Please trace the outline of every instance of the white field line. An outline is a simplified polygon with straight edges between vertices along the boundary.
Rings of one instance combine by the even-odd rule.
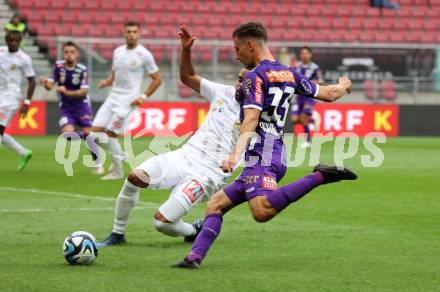
[[[19,192],[23,192],[41,194],[55,196],[72,198],[89,200],[93,200],[113,202],[117,201],[113,198],[98,196],[88,195],[76,193],[60,192],[37,189],[18,188],[12,187],[0,187],[0,191]],[[114,208],[103,207],[101,208],[73,208],[45,209],[41,208],[21,209],[0,209],[0,213],[7,213],[15,211],[16,212],[42,212],[46,211],[50,212],[61,211],[76,211],[74,210],[83,211],[90,211],[109,210],[113,210]],[[139,201],[137,209],[157,209],[160,205],[156,203]]]
[[[115,209],[112,207],[104,207],[100,208],[96,207],[98,208],[54,208],[50,209],[44,208],[39,208],[17,209],[0,209],[0,213],[30,213],[49,212],[81,212],[94,211],[92,212],[101,211],[112,211]],[[136,207],[133,209],[138,210],[145,210],[150,209],[152,208],[142,207]]]

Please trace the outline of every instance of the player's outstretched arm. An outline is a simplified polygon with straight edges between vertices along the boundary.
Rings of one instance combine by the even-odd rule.
[[[202,78],[198,75],[196,73],[193,66],[191,59],[191,48],[197,38],[191,36],[188,30],[185,26],[181,26],[179,34],[181,39],[181,45],[182,49],[181,53],[180,74],[180,78],[183,83],[197,92],[200,93],[200,86]]]
[[[67,96],[71,97],[75,97],[84,98],[88,93],[88,88],[81,88],[77,90],[68,90],[63,86],[59,86],[57,89],[58,92]]]
[[[352,86],[351,80],[347,77],[344,76],[339,78],[339,83],[334,85],[322,86],[319,87],[319,91],[316,97],[318,99],[327,102],[333,102],[337,100],[343,96],[344,94],[349,93],[351,92]]]

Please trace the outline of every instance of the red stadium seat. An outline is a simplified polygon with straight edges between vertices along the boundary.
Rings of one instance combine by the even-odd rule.
[[[370,100],[374,100],[376,99],[376,95],[375,84],[372,80],[365,80],[364,84],[364,88],[366,97]]]

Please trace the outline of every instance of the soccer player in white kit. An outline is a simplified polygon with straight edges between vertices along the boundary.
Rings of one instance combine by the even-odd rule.
[[[12,118],[19,109],[22,117],[26,116],[35,88],[35,74],[32,65],[32,60],[26,53],[19,48],[23,35],[19,32],[12,31],[7,33],[5,38],[7,47],[0,47],[0,144],[2,144],[19,154],[21,160],[17,170],[21,171],[25,168],[29,160],[32,156],[32,150],[26,149],[15,140],[12,136],[5,134],[5,130]],[[24,78],[28,79],[28,85],[27,96],[22,105],[22,98],[21,85]]]
[[[226,184],[226,180],[232,174],[224,173],[219,167],[222,160],[227,157],[235,145],[238,138],[239,119],[240,107],[235,98],[235,87],[212,82],[197,75],[191,62],[191,48],[196,38],[191,36],[185,27],[181,27],[180,32],[182,48],[180,70],[181,81],[199,93],[211,103],[210,110],[203,124],[197,131],[180,149],[156,156],[149,159],[130,172],[117,198],[113,231],[100,246],[105,246],[126,243],[125,234],[128,223],[129,214],[136,204],[138,200],[140,189],[149,187],[153,189],[172,189],[169,199],[158,209],[154,216],[153,223],[157,231],[169,236],[184,236],[186,241],[193,242],[204,221],[202,220],[197,221],[193,224],[183,222],[181,218],[187,214],[204,199],[208,199],[212,194]],[[241,75],[248,71],[242,70]],[[241,86],[240,82],[237,86]]]
[[[112,169],[107,176],[101,178],[105,180],[119,179],[123,177],[122,161],[125,155],[122,150],[117,137],[122,134],[126,120],[133,109],[145,102],[148,97],[152,95],[161,84],[161,77],[153,56],[151,52],[139,44],[140,28],[139,24],[135,22],[128,22],[124,25],[125,29],[125,34],[126,44],[115,49],[113,56],[112,70],[108,78],[100,81],[98,86],[101,89],[108,86],[112,86],[110,94],[98,111],[93,122],[92,135],[99,139],[98,133],[104,133],[108,135],[108,149],[111,154],[113,165]],[[142,81],[146,71],[152,80],[146,91],[142,94],[141,89]],[[103,168],[100,164],[96,168]]]

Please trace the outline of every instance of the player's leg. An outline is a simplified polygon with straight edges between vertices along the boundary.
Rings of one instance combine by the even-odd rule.
[[[89,137],[90,143],[95,142],[93,143],[100,146],[104,146],[107,144],[108,138],[107,134],[105,133],[107,125],[109,124],[113,115],[111,108],[111,104],[109,102],[105,102],[99,109],[92,123],[92,128]],[[99,147],[95,153],[97,157],[96,162],[101,162],[103,165],[101,154]],[[102,170],[101,168],[100,170],[95,173],[101,174]]]
[[[149,177],[147,173],[141,170],[137,169],[130,172],[129,173],[118,195],[115,206],[115,217],[112,232],[103,242],[98,245],[103,246],[108,246],[126,243],[125,234],[128,224],[129,217],[132,210],[136,205],[139,199],[139,193],[142,188],[147,188],[148,186]]]
[[[303,105],[301,114],[299,116],[300,123],[303,125],[304,132],[306,135],[306,142],[301,145],[301,147],[306,148],[311,146],[311,140],[312,140],[310,124],[311,118],[313,114],[314,109],[315,101],[311,100],[305,100]]]
[[[123,115],[121,114],[113,113],[110,121],[106,128],[106,133],[108,136],[108,150],[111,155],[112,162],[113,164],[112,169],[108,175],[102,178],[104,180],[111,180],[118,179],[122,178],[123,174],[123,162],[125,159],[125,154],[122,150],[121,146],[119,142],[119,136],[123,133],[125,121],[129,114],[127,113]]]
[[[5,133],[5,130],[10,121],[17,111],[17,108],[10,108],[4,107],[6,108],[0,108],[0,136],[1,136],[0,140],[0,144],[2,144],[6,147],[12,150],[18,154],[20,158],[20,162],[18,166],[18,171],[22,171],[26,167],[28,162],[32,157],[33,153],[31,149],[26,149],[19,143],[10,135]]]
[[[250,207],[254,218],[257,222],[264,222],[268,221],[274,217],[289,205],[299,200],[315,188],[321,185],[336,182],[343,180],[353,180],[357,179],[357,175],[347,168],[339,168],[335,166],[329,166],[320,164],[314,168],[313,173],[304,177],[297,181],[279,188],[271,192],[253,197],[249,202]]]
[[[126,231],[130,214],[138,201],[140,190],[149,187],[156,189],[160,189],[169,188],[176,185],[178,181],[182,179],[179,168],[170,163],[179,155],[175,152],[171,152],[165,155],[160,155],[152,157],[140,165],[134,170],[129,173],[117,198],[115,208],[115,217],[112,232],[103,243],[104,246],[127,242],[124,235]]]
[[[183,260],[172,266],[176,268],[185,268],[194,269],[200,267],[201,262],[220,233],[223,219],[223,215],[231,209],[245,201],[243,182],[242,175],[238,179],[224,189],[219,191],[208,201],[205,220],[201,230],[192,246],[190,253]]]
[[[198,220],[193,224],[183,222],[182,218],[186,215],[202,201],[207,196],[206,192],[207,186],[197,179],[196,178],[188,177],[174,187],[169,198],[158,210],[155,214],[153,221],[153,224],[157,231],[169,236],[184,236],[186,242],[193,242],[198,232],[200,231],[203,224],[203,220]]]

